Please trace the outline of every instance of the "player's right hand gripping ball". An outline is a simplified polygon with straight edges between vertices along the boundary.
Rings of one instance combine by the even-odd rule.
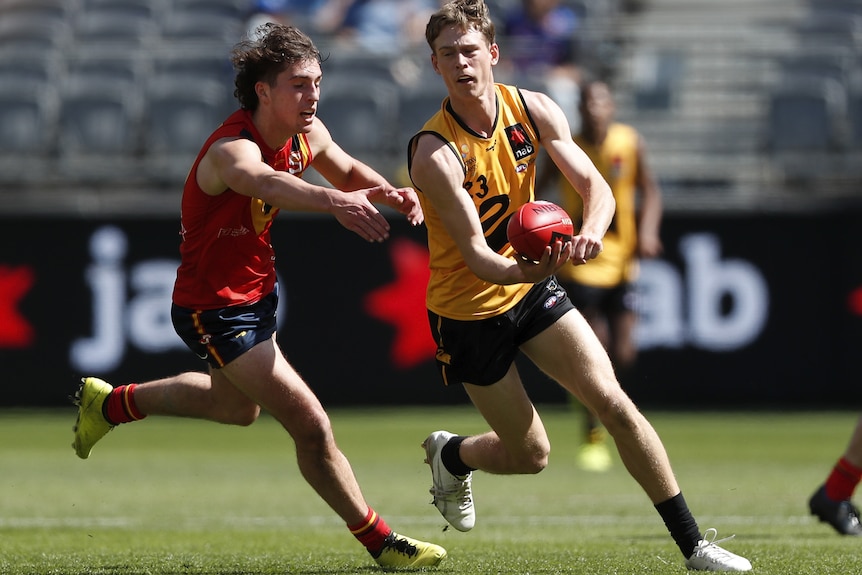
[[[539,200],[524,204],[510,219],[507,226],[507,234],[510,243],[517,253],[533,261],[539,261],[546,247],[553,244],[559,240],[563,242],[571,241],[574,233],[573,222],[571,218],[563,208],[551,202]]]

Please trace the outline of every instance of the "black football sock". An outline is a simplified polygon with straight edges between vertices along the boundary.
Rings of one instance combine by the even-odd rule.
[[[670,499],[654,506],[662,518],[668,530],[685,558],[690,558],[701,536],[697,523],[689,509],[683,495],[680,493]]]
[[[475,469],[468,466],[461,460],[459,452],[460,445],[466,438],[466,436],[454,436],[446,443],[441,450],[441,460],[445,468],[454,475],[459,476],[463,476],[473,471]]]

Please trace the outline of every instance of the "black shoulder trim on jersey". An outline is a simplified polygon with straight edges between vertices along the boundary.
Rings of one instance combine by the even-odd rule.
[[[414,135],[410,140],[408,144],[407,155],[407,164],[408,176],[413,184],[414,188],[418,191],[422,190],[413,182],[412,175],[412,167],[413,157],[419,137],[426,134],[435,136],[436,137],[445,143],[455,156],[461,166],[465,176],[467,172],[466,165],[456,149],[451,142],[450,142],[439,133],[431,130],[423,130]]]
[[[527,106],[520,88],[516,88],[517,92],[519,98],[531,125],[536,135],[537,141],[541,141],[541,135],[539,130],[536,124],[528,107]]]

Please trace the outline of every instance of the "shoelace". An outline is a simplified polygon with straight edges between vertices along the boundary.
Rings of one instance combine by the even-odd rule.
[[[463,479],[456,488],[446,489],[433,485],[429,491],[435,499],[450,500],[459,502],[459,507],[469,506],[472,502],[472,498],[470,482]]]
[[[694,555],[698,557],[703,557],[706,551],[712,551],[727,557],[732,557],[731,553],[718,546],[718,544],[734,538],[736,534],[720,539],[716,540],[717,534],[717,530],[714,528],[708,528],[705,532],[702,539],[698,543],[694,551]]]
[[[384,549],[389,548],[399,553],[412,557],[417,554],[418,550],[417,547],[406,539],[398,536],[393,533],[393,534],[386,538],[384,545]]]

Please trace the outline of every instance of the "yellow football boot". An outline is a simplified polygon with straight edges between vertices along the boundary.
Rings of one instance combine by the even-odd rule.
[[[393,569],[432,567],[436,566],[446,557],[447,553],[445,549],[437,545],[417,540],[392,532],[386,539],[380,552],[374,557],[378,565],[388,570]]]
[[[87,460],[94,445],[115,426],[106,420],[102,410],[104,402],[113,389],[111,385],[100,379],[93,377],[82,378],[82,383],[76,393],[73,401],[78,407],[78,414],[74,429],[74,441],[72,445],[78,457]]]

